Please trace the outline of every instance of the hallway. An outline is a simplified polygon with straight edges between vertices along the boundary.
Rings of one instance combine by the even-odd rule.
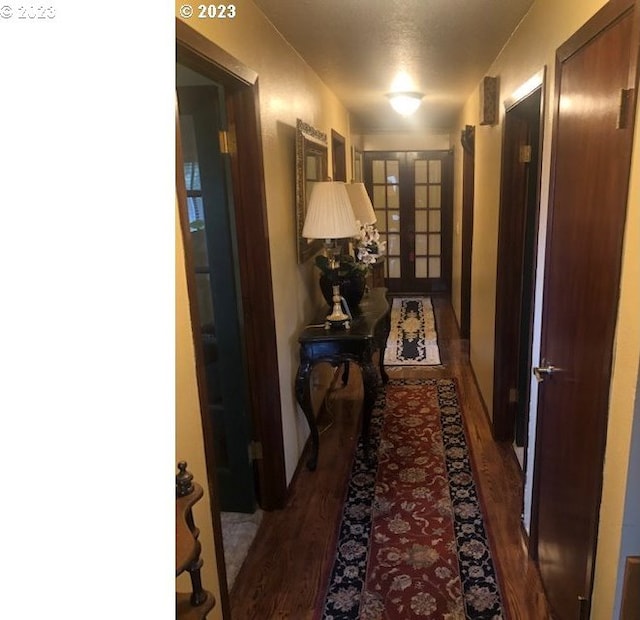
[[[358,372],[352,372],[347,386],[343,388],[335,382],[336,388],[329,392],[319,419],[321,429],[327,427],[320,437],[320,459],[315,473],[299,466],[291,484],[287,505],[285,510],[265,513],[260,528],[230,595],[233,620],[288,618],[299,620],[311,618],[318,588],[322,586],[331,567],[335,534],[357,434],[361,401],[361,380]],[[549,617],[537,569],[528,558],[520,521],[522,506],[522,474],[510,445],[496,443],[492,439],[489,425],[468,360],[468,342],[460,339],[453,312],[448,297],[433,297],[442,367],[387,368],[390,378],[454,377],[458,380],[459,395],[467,425],[467,431],[486,514],[486,524],[493,543],[493,554],[500,574],[503,600],[511,619],[537,620]],[[306,460],[304,453],[299,463]]]

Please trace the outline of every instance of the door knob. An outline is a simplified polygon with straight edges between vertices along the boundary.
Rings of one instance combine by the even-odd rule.
[[[550,364],[547,365],[545,360],[543,358],[542,362],[542,366],[533,368],[533,373],[539,383],[543,381],[547,377],[551,377],[552,375],[562,371],[562,369],[557,367]]]

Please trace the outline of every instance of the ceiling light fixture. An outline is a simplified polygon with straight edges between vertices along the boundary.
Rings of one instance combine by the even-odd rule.
[[[403,116],[410,116],[417,110],[425,94],[415,91],[401,91],[399,92],[391,92],[386,95],[388,98],[392,107],[395,111]]]

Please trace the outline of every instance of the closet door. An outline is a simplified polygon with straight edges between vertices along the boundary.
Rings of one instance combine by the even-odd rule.
[[[385,268],[386,283],[391,293],[422,294],[436,292],[449,292],[451,279],[452,155],[451,151],[427,151],[411,152],[399,151],[395,152],[365,152],[365,183],[373,203],[377,218],[377,227],[387,244],[387,256]]]

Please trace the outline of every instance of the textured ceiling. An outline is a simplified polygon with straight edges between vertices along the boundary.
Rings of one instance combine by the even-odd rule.
[[[352,130],[357,132],[402,131],[409,129],[450,130],[461,107],[483,76],[533,2],[533,0],[253,0],[257,6],[340,99],[352,114]],[[402,69],[413,79],[415,89],[425,93],[422,106],[414,116],[406,119],[392,111],[386,98],[395,75]]]

